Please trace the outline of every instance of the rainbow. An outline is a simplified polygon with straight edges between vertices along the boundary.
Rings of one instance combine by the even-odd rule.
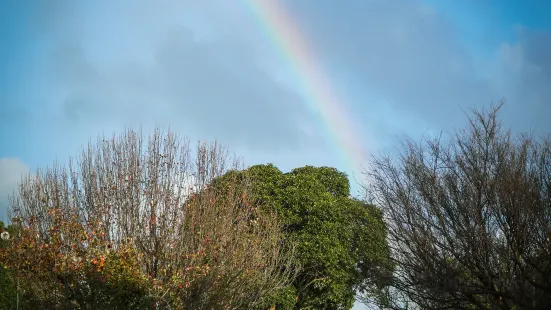
[[[344,156],[346,167],[355,171],[366,161],[366,153],[362,146],[362,139],[358,130],[355,130],[353,118],[348,115],[344,102],[338,98],[330,79],[325,73],[317,60],[312,49],[307,43],[298,26],[280,0],[245,0],[260,24],[270,38],[276,48],[295,72],[300,83],[299,87],[308,103],[317,110],[321,117],[321,121],[332,141],[336,146],[340,156]]]

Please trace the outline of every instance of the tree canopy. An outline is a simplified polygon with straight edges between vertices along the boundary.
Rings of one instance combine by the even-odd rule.
[[[241,178],[247,181],[250,202],[264,210],[274,210],[284,228],[285,237],[296,246],[297,258],[301,268],[290,290],[298,296],[291,302],[278,302],[279,308],[314,309],[348,309],[352,307],[356,293],[362,292],[376,299],[378,289],[383,285],[390,269],[385,227],[380,210],[371,205],[350,197],[350,184],[346,175],[333,168],[308,166],[295,169],[287,173],[283,173],[272,164],[253,166],[243,171],[233,171],[221,178],[215,179],[212,186],[222,186],[227,178]]]
[[[486,112],[474,112],[466,129],[459,131],[446,140],[439,137],[419,143],[408,141],[402,156],[397,160],[387,157],[378,157],[367,172],[375,203],[383,208],[389,229],[389,244],[396,270],[391,289],[395,302],[393,307],[399,309],[551,309],[551,137],[547,136],[540,140],[526,135],[514,137],[502,128],[498,118],[499,105]]]
[[[225,192],[205,191],[210,182],[230,169],[240,169],[239,161],[229,159],[223,147],[216,143],[199,143],[193,152],[187,140],[157,131],[146,141],[136,132],[129,130],[124,134],[110,139],[99,138],[96,144],[90,144],[75,161],[70,161],[68,167],[53,166],[26,176],[20,184],[18,196],[11,200],[12,222],[19,232],[0,244],[0,264],[9,271],[0,270],[0,285],[13,288],[13,279],[20,281],[21,308],[26,309],[246,309],[262,308],[269,297],[283,290],[292,279],[291,271],[282,270],[281,266],[290,265],[292,256],[282,241],[280,226],[276,219],[259,214],[246,199],[246,189],[240,180],[227,180]],[[256,218],[254,222],[245,219]]]

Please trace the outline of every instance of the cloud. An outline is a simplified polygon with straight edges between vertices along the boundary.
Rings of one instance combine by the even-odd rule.
[[[532,130],[538,133],[544,132],[551,133],[551,124],[548,119],[551,114],[551,72],[551,60],[548,55],[551,55],[551,31],[542,31],[526,29],[521,29],[518,34],[519,38],[518,42],[512,43],[506,42],[500,46],[496,54],[500,65],[499,76],[495,81],[501,90],[512,104],[508,117],[513,121],[519,122],[525,130]]]
[[[317,126],[301,97],[293,90],[277,82],[260,61],[266,55],[259,52],[268,42],[237,19],[245,10],[230,10],[225,18],[219,6],[207,5],[199,7],[188,1],[161,1],[155,4],[137,0],[132,6],[109,4],[109,14],[90,9],[88,17],[83,12],[87,7],[69,6],[53,17],[44,11],[37,20],[48,25],[44,30],[36,29],[52,42],[43,61],[42,82],[51,86],[46,96],[49,100],[48,113],[66,128],[85,129],[92,135],[97,134],[99,124],[154,125],[178,127],[186,134],[207,139],[217,139],[232,146],[267,152],[311,150],[325,146],[320,134],[306,132],[304,128]],[[70,31],[60,25],[73,25],[77,26]],[[172,17],[179,14],[179,19]]]
[[[320,9],[320,19],[314,19],[308,26],[320,51],[326,58],[338,63],[339,67],[348,69],[355,79],[360,80],[366,92],[375,97],[382,97],[393,106],[397,106],[407,111],[414,111],[417,115],[431,116],[444,113],[453,105],[466,100],[471,102],[486,100],[485,92],[492,87],[485,80],[479,79],[468,52],[461,44],[453,24],[415,1],[406,1],[398,3],[383,1],[350,2],[336,7],[335,16],[342,22],[330,23],[322,21]]]
[[[551,124],[547,121],[550,106],[550,47],[549,32],[526,29],[518,37],[518,42],[503,42],[499,45],[483,47],[496,51],[490,59],[477,52],[477,47],[466,44],[458,27],[443,15],[418,1],[348,1],[336,6],[327,1],[306,1],[291,4],[297,16],[309,16],[299,21],[323,58],[346,79],[353,97],[357,98],[357,112],[367,130],[377,136],[379,145],[396,138],[392,135],[406,132],[415,136],[422,134],[428,129],[442,129],[449,130],[465,124],[465,112],[474,107],[481,108],[505,98],[507,103],[501,112],[507,125],[519,130],[528,130],[531,125],[538,124],[540,130],[551,130]],[[331,13],[331,23],[326,17]]]
[[[57,0],[35,11],[34,22],[26,53],[20,53],[28,65],[20,70],[29,84],[13,89],[10,97],[26,103],[0,106],[0,122],[10,129],[0,131],[0,140],[9,142],[10,154],[37,154],[30,162],[41,165],[77,152],[79,146],[103,131],[108,135],[126,126],[168,127],[193,139],[219,140],[254,163],[270,161],[288,167],[310,163],[328,164],[339,159],[325,142],[319,122],[296,91],[296,76],[287,75],[289,63],[282,63],[267,35],[244,5],[221,1],[161,0],[154,2],[138,0],[104,1],[86,3]],[[524,131],[531,129],[549,130],[550,96],[549,32],[522,27],[512,35],[506,29],[481,48],[464,39],[463,29],[446,15],[420,1],[345,1],[336,5],[331,1],[284,1],[321,64],[328,74],[337,93],[357,121],[361,121],[369,153],[394,147],[405,132],[414,138],[442,129],[448,130],[465,125],[464,111],[472,107],[483,107],[504,97],[508,101],[502,112],[507,126]],[[491,20],[477,23],[483,27],[495,23]],[[493,32],[483,28],[480,37]]]
[[[22,161],[18,158],[10,157],[0,158],[0,220],[6,222],[7,218],[7,209],[9,205],[9,201],[8,197],[12,195],[17,189],[17,185],[20,181],[22,176],[23,175],[29,172],[29,167]]]

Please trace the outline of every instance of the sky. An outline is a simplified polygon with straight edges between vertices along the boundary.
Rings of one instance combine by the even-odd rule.
[[[341,1],[319,0],[202,0],[38,1],[0,1],[0,190],[0,218],[4,218],[8,199],[23,174],[76,155],[82,146],[102,133],[109,136],[128,127],[143,128],[146,132],[155,126],[172,130],[193,140],[218,140],[244,159],[246,164],[273,163],[284,171],[306,165],[336,167],[352,176],[353,194],[358,194],[362,165],[368,165],[369,156],[396,149],[400,139],[408,136],[414,139],[444,130],[450,131],[465,125],[465,112],[472,108],[486,108],[502,99],[507,101],[501,112],[503,123],[515,132],[551,133],[551,1],[475,0],[347,0]]]

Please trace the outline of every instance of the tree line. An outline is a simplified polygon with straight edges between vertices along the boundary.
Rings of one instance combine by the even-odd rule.
[[[157,130],[147,138],[132,129],[111,138],[99,137],[65,166],[53,165],[22,178],[17,194],[10,198],[10,225],[0,224],[0,309],[350,309],[357,297],[373,308],[387,309],[551,309],[551,138],[514,135],[500,126],[498,105],[487,111],[472,111],[466,127],[446,137],[440,136],[418,142],[405,140],[400,156],[374,156],[365,172],[366,197],[351,197],[348,175],[333,168],[306,166],[283,172],[271,164],[247,167],[218,143],[192,143],[187,139]]]

